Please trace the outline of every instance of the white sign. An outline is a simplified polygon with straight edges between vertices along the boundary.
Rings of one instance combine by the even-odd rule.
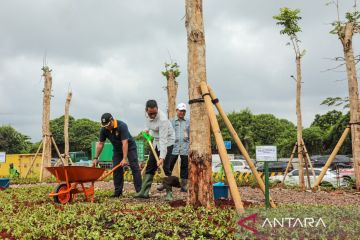
[[[5,163],[6,157],[6,152],[0,152],[0,163]]]
[[[277,161],[277,150],[276,146],[256,146],[256,160],[261,162],[268,161]]]

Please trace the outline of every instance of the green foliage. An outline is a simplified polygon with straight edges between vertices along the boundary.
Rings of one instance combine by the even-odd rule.
[[[297,22],[302,18],[297,14],[301,13],[299,9],[292,10],[286,7],[280,9],[280,14],[278,15],[273,16],[273,19],[279,21],[275,24],[280,25],[284,28],[280,31],[280,34],[287,35],[292,38],[292,37],[296,37],[297,32],[301,32],[301,29]]]
[[[320,105],[335,106],[339,106],[343,105],[344,110],[345,109],[349,108],[349,98],[347,97],[342,98],[340,97],[328,97],[320,103],[322,104]]]
[[[347,114],[342,116],[337,122],[337,123],[330,128],[324,140],[327,154],[328,153],[332,152],[331,151],[335,146],[339,140],[345,129],[348,125],[350,121],[350,113],[348,112]],[[348,155],[352,154],[351,135],[352,134],[349,134],[339,152],[339,154],[344,154]]]
[[[90,157],[91,153],[91,141],[97,141],[99,136],[100,128],[101,128],[100,123],[87,119],[79,119],[75,120],[73,117],[69,116],[69,137],[70,151],[82,151],[86,152]],[[50,121],[50,128],[53,136],[59,148],[60,152],[64,152],[64,116],[59,117]],[[56,155],[54,148],[52,152]]]
[[[4,151],[8,154],[12,154],[27,153],[31,147],[31,144],[28,136],[24,135],[17,131],[12,127],[8,125],[4,125],[6,126],[0,126],[0,151]]]
[[[307,128],[303,130],[303,137],[305,144],[306,147],[309,153],[313,154],[311,155],[322,154],[323,152],[324,146],[323,142],[324,136],[324,132],[320,127],[314,126],[313,127]]]
[[[255,156],[255,149],[256,145],[277,145],[280,156],[285,156],[289,154],[288,148],[292,148],[296,141],[296,129],[294,124],[284,119],[279,119],[271,114],[265,114],[253,115],[249,109],[246,109],[239,112],[233,112],[228,114],[228,117],[239,137],[251,156]],[[228,152],[239,154],[239,152],[231,137],[230,133],[226,127],[224,122],[220,116],[217,116],[219,124],[224,140],[231,140],[233,148]],[[214,150],[215,148],[215,143],[212,137],[212,144]]]
[[[168,77],[170,72],[172,72],[175,78],[179,76],[181,72],[180,73],[179,66],[176,62],[174,63],[170,63],[172,64],[165,63],[165,71],[163,71],[161,72],[163,76]]]
[[[174,208],[163,202],[157,198],[150,201],[136,201],[126,194],[123,199],[110,199],[111,190],[97,189],[95,195],[95,203],[89,203],[83,202],[83,197],[79,196],[75,202],[67,205],[58,205],[53,203],[52,199],[46,195],[54,189],[49,186],[33,186],[35,187],[8,189],[0,192],[0,232],[2,237],[10,239],[143,239],[287,239],[358,239],[360,226],[360,208],[356,206],[312,205],[303,205],[295,204],[283,205],[279,204],[276,209],[265,210],[263,206],[254,205],[247,207],[244,215],[239,216],[233,207],[206,209],[202,207],[196,208],[189,206]],[[272,223],[274,219],[293,218],[303,219],[308,218],[322,219],[327,227],[280,227],[272,228],[263,224],[267,217]],[[238,220],[257,213],[256,221],[250,225],[257,229],[258,233],[254,233],[237,225]]]
[[[315,118],[311,125],[311,127],[318,127],[322,130],[324,131],[328,131],[332,126],[336,124],[343,115],[342,112],[336,110],[332,110],[323,115],[317,114],[316,113]]]

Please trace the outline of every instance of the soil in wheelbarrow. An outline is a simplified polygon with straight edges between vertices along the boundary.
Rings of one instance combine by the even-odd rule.
[[[228,208],[235,208],[235,205],[233,200],[231,199],[216,199],[218,200],[214,200],[215,206],[215,207],[223,209]],[[175,208],[182,207],[186,206],[186,201],[182,199],[180,200],[175,200],[169,203],[171,207]],[[244,208],[248,208],[258,206],[261,204],[249,201],[242,201],[243,203]]]

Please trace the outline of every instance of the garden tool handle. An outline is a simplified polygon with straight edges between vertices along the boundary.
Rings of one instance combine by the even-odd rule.
[[[102,181],[103,180],[116,170],[120,167],[122,166],[120,162],[119,164],[114,167],[108,172],[104,175],[98,179],[98,181]]]
[[[158,163],[159,159],[159,158],[150,140],[148,138],[147,141],[150,147],[155,158]],[[162,166],[159,166],[160,170],[160,177],[164,178],[165,177],[166,177],[165,173]]]

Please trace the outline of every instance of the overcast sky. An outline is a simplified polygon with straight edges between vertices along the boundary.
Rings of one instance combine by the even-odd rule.
[[[144,128],[144,104],[149,97],[158,100],[161,109],[166,111],[165,79],[161,74],[165,62],[171,59],[179,64],[182,72],[179,78],[178,102],[187,102],[187,52],[186,31],[184,23],[185,2],[178,0],[133,0],[129,1],[119,0],[96,1],[92,0],[2,0],[0,4],[0,125],[9,124],[36,141],[41,138],[42,93],[43,84],[41,68],[45,54],[53,75],[53,97],[51,103],[51,119],[63,115],[66,95],[69,85],[73,92],[70,114],[76,118],[87,118],[98,121],[102,113],[111,112],[117,118],[127,122],[133,135]],[[303,32],[298,35],[302,42],[301,47],[307,51],[302,63],[303,79],[302,109],[304,126],[308,128],[316,113],[326,113],[330,108],[319,105],[328,96],[347,96],[346,72],[322,72],[339,64],[328,59],[342,55],[342,46],[336,36],[329,34],[331,23],[336,17],[335,6],[326,6],[326,0],[276,0],[271,1],[259,0],[203,0],[205,26],[207,73],[207,80],[218,95],[226,111],[239,111],[248,107],[254,114],[267,113],[296,122],[295,105],[295,82],[289,76],[295,74],[294,52],[286,44],[288,39],[278,33],[280,29],[272,18],[282,7],[299,8],[303,18],[300,22]],[[351,7],[353,0],[342,0],[340,9],[342,14]],[[355,36],[355,53],[358,54],[359,42]]]

